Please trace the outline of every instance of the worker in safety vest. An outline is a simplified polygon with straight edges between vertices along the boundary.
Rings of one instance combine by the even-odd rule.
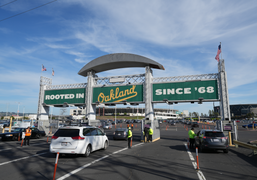
[[[129,124],[127,124],[127,128],[129,128]]]
[[[144,137],[144,142],[147,142],[149,138],[148,139],[149,133],[149,131],[147,127],[144,127],[143,135]]]
[[[150,127],[149,130],[148,135],[149,133],[149,142],[152,142],[153,129]]]
[[[24,146],[28,145],[29,147],[29,143],[32,131],[29,126],[26,130],[25,134],[24,145]]]
[[[132,122],[131,126],[131,130],[133,130],[133,126],[134,126]]]
[[[194,128],[190,128],[192,129],[188,132],[189,138],[189,140],[190,146],[188,147],[193,148],[195,144],[195,138],[196,134],[194,132]]]
[[[129,127],[128,130],[127,139],[128,137],[128,148],[131,148],[132,134],[131,127]]]

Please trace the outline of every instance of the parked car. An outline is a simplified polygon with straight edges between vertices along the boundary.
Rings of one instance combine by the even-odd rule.
[[[243,128],[253,128],[253,124],[251,123],[252,124],[242,125]],[[254,128],[257,128],[257,124],[254,124]]]
[[[122,139],[127,140],[127,136],[128,130],[127,128],[117,128],[113,134],[113,139],[115,140]]]
[[[199,127],[199,126],[198,122],[192,122],[191,127]]]
[[[112,129],[112,124],[110,123],[104,123],[103,128],[104,129]]]
[[[170,125],[175,126],[176,125],[175,121],[171,121],[170,124]]]
[[[0,134],[0,135],[2,138],[2,140],[18,140],[18,139],[20,135],[20,140],[22,137],[22,132],[26,132],[26,128],[15,128],[12,132],[8,132]],[[41,131],[36,128],[31,128],[32,132],[31,134],[31,138],[37,138],[37,139],[41,137],[46,135],[45,131]]]
[[[228,138],[224,135],[222,131],[214,130],[210,130],[202,129],[202,130],[198,132],[196,137],[195,138],[195,144],[198,148],[199,146],[199,151],[202,152],[207,149],[222,150],[223,150],[224,153],[228,153],[229,146],[228,145]]]
[[[85,127],[72,127],[66,126],[68,127],[63,127],[58,129],[56,133],[52,136],[52,140],[50,146],[50,152],[53,153],[57,153],[57,152],[65,154],[81,154],[86,157],[90,155],[91,152],[101,149],[107,149],[108,145],[109,145],[109,141],[106,135],[101,129],[94,127],[89,126]]]

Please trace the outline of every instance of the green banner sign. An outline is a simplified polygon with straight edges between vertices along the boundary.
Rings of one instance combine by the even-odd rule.
[[[143,102],[143,85],[130,85],[128,86],[124,86],[106,87],[97,87],[93,88],[93,103],[97,102],[97,101],[101,103],[105,103],[120,102],[124,101],[131,102]]]
[[[45,90],[44,101],[44,103],[49,105],[62,104],[65,102],[69,104],[84,104],[85,102],[85,88],[80,88],[78,89],[70,89],[52,90]]]
[[[167,99],[171,101],[178,100],[178,101],[189,100],[198,100],[199,97],[204,98],[204,100],[209,99],[213,100],[217,100],[218,98],[218,93],[217,80],[208,80],[204,81],[197,81],[181,82],[167,83],[157,84],[153,84],[153,101],[163,101],[163,99]]]

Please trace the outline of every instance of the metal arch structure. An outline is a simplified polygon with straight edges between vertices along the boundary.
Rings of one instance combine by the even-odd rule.
[[[117,53],[103,56],[91,61],[80,70],[78,74],[87,77],[87,83],[70,84],[62,85],[52,85],[51,79],[43,77],[41,77],[40,84],[40,88],[38,108],[38,120],[48,120],[49,110],[49,105],[44,104],[44,94],[46,90],[60,90],[81,88],[85,90],[85,96],[83,104],[86,108],[86,119],[90,121],[96,119],[96,99],[93,103],[93,94],[94,88],[105,87],[125,86],[129,85],[131,86],[138,85],[143,87],[143,101],[139,102],[145,104],[145,116],[146,120],[154,121],[154,109],[153,107],[154,103],[165,103],[166,98],[155,101],[153,97],[153,84],[169,83],[192,82],[196,81],[201,82],[215,80],[217,88],[218,99],[215,96],[215,100],[220,101],[220,105],[221,109],[220,114],[223,121],[226,119],[230,120],[230,111],[229,107],[227,83],[224,60],[221,60],[218,65],[218,73],[195,75],[182,76],[162,77],[153,78],[152,68],[164,70],[162,65],[150,59],[138,55],[122,53]],[[103,77],[98,77],[96,73],[112,69],[123,68],[126,67],[145,67],[145,73],[141,74],[117,76]],[[122,103],[124,101],[118,101],[114,104]],[[184,100],[178,102],[193,102]],[[202,100],[207,102],[208,98]],[[200,101],[200,98],[193,101]],[[63,103],[67,106],[70,103]],[[209,102],[213,100],[209,98]]]
[[[88,83],[79,83],[75,84],[71,84],[57,85],[46,85],[45,89],[47,90],[58,89],[66,89],[81,88],[86,88],[87,84]]]
[[[153,83],[166,82],[175,82],[182,81],[180,82],[187,81],[203,80],[218,79],[218,73],[213,73],[211,74],[207,74],[195,75],[179,76],[167,77],[163,77],[153,78]]]
[[[136,84],[143,84],[145,81],[145,74],[137,74],[133,75],[128,75],[118,76],[102,77],[94,77],[94,86],[102,86],[107,85],[105,86],[119,85]],[[111,82],[111,79],[115,79],[117,78],[121,78],[125,80],[121,82]]]

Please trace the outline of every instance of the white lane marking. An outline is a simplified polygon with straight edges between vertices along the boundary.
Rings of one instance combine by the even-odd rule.
[[[1,149],[0,151],[3,151],[8,150],[13,148],[7,148],[5,149]]]
[[[27,159],[31,157],[40,156],[40,155],[48,153],[49,152],[45,152],[45,153],[36,154],[31,156],[28,156],[21,158],[10,161],[4,162],[5,163],[0,163],[0,166],[14,162],[19,161],[25,159]]]
[[[98,159],[93,161],[93,162],[86,164],[85,165],[78,168],[63,176],[57,179],[58,180],[62,180],[67,178],[71,176],[72,175],[73,175],[78,172],[91,165],[110,156],[118,153],[128,149],[129,148],[124,148],[122,149],[117,151],[112,153],[112,154],[107,155],[102,157]],[[145,143],[140,143],[138,144],[131,147],[135,147],[143,144]]]
[[[197,169],[197,163],[195,161],[191,152],[190,152],[186,143],[184,143],[185,147],[186,147],[187,151],[188,154],[190,159],[192,162],[194,169]],[[198,170],[197,171],[197,173],[199,180],[206,180],[205,176],[203,175],[202,171]]]
[[[47,143],[38,143],[36,144],[30,144],[31,147],[32,146],[45,144]],[[13,149],[15,148],[5,148],[7,149],[0,149],[0,153],[2,151]],[[29,147],[29,146],[25,146],[23,145],[22,147],[20,146],[14,147],[17,148],[24,148]]]

